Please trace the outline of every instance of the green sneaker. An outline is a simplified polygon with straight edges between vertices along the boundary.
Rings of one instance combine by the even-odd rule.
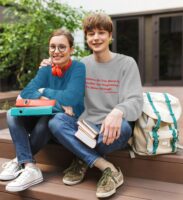
[[[74,185],[81,182],[83,180],[86,173],[88,167],[86,163],[79,159],[75,159],[71,164],[64,172],[63,183],[67,185]]]
[[[123,175],[120,169],[118,169],[118,172],[113,172],[112,173],[111,168],[106,168],[103,173],[102,176],[99,181],[97,185],[97,186],[96,196],[99,198],[103,198],[108,197],[112,195],[116,192],[116,190],[119,186],[123,184]]]

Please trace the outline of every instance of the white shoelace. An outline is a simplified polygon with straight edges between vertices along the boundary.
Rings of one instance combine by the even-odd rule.
[[[37,169],[33,169],[29,167],[30,168],[25,168],[20,170],[15,173],[16,174],[14,175],[19,177],[15,179],[14,182],[20,182],[21,183],[31,176],[31,171],[35,171]],[[20,175],[20,176],[17,175],[21,174]]]
[[[17,163],[13,161],[10,161],[6,162],[2,164],[2,168],[7,170],[8,171],[12,171],[15,167],[16,164],[17,166]]]

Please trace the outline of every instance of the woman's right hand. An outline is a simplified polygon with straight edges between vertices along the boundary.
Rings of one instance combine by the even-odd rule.
[[[45,67],[43,66],[51,65],[51,59],[50,58],[48,59],[43,59],[40,64],[40,67]]]
[[[65,113],[71,116],[74,116],[75,115],[73,111],[72,107],[68,106],[62,106],[63,110],[64,108]]]

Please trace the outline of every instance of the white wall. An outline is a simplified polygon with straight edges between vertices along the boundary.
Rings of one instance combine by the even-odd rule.
[[[67,3],[71,6],[76,8],[83,7],[85,10],[90,11],[102,10],[111,15],[116,14],[121,14],[137,12],[152,11],[165,9],[182,8],[183,10],[183,0],[57,0],[63,3]],[[84,36],[82,31],[78,31],[80,32],[76,32],[74,37],[75,39],[75,43],[83,48],[84,42]]]
[[[111,14],[118,14],[129,13],[145,11],[149,11],[163,9],[177,8],[182,7],[183,9],[183,0],[58,0],[61,2],[65,2],[74,7],[78,7],[82,6],[84,9],[89,10],[104,10],[106,13]]]

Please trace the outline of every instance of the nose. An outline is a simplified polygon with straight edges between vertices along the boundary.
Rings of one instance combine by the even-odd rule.
[[[59,53],[59,50],[57,45],[55,48],[55,52],[54,50],[55,53]]]
[[[95,40],[99,39],[99,34],[97,33],[94,34],[94,38]]]

